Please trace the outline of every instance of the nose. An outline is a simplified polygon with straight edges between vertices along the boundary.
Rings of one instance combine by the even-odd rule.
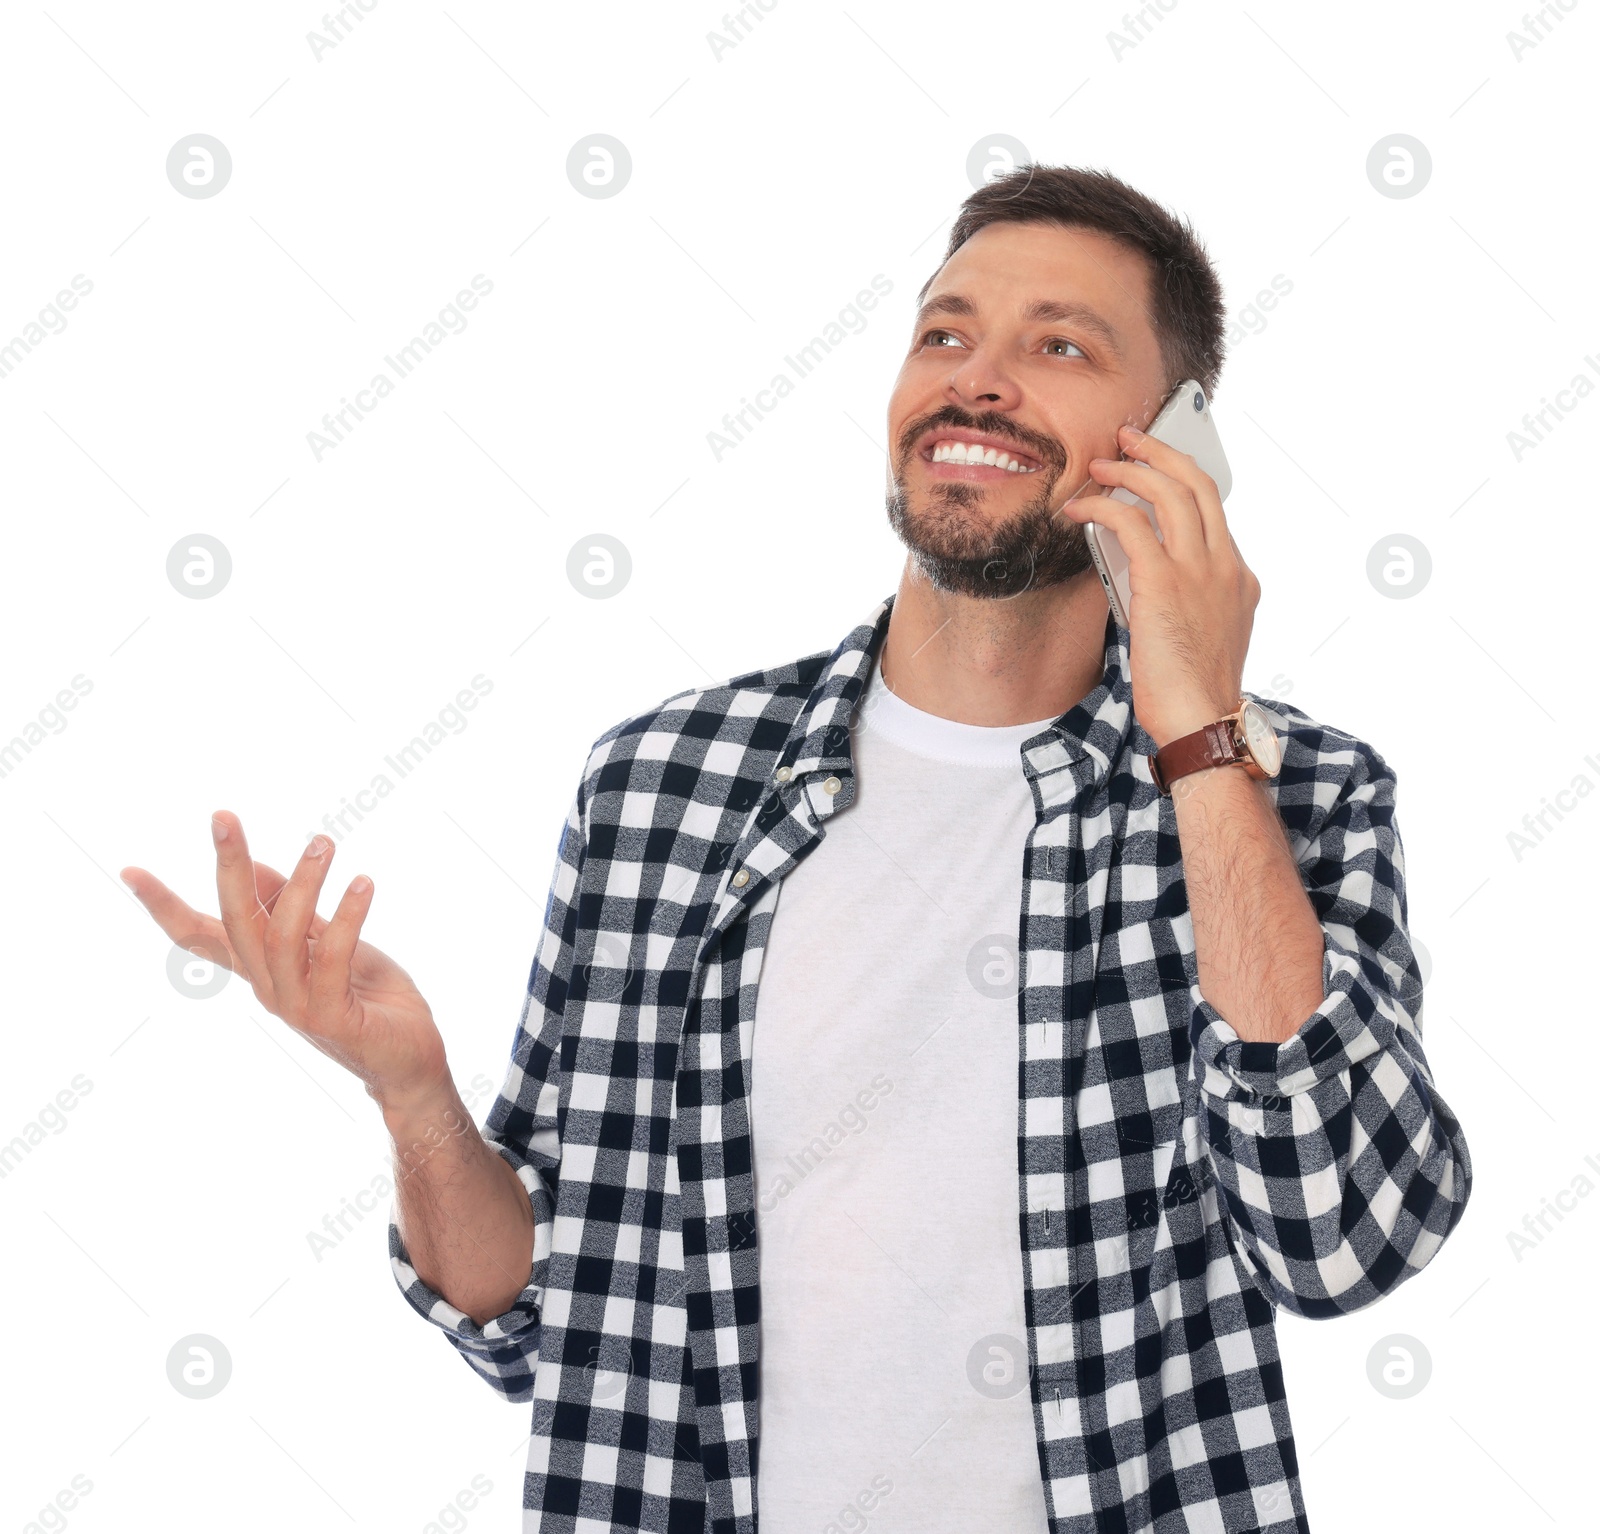
[[[1021,402],[1021,389],[1007,372],[995,354],[982,344],[962,356],[948,378],[945,392],[948,400],[968,408],[1015,409]]]

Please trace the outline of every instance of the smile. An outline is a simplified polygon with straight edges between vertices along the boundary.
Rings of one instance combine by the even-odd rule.
[[[925,451],[923,456],[927,462],[974,467],[988,467],[1009,473],[1030,474],[1036,472],[1039,466],[993,446],[947,438],[934,441],[931,452]]]

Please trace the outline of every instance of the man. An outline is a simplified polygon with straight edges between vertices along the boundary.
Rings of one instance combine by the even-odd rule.
[[[1258,585],[1230,535],[1214,482],[1189,458],[1140,432],[1180,380],[1213,390],[1222,360],[1222,290],[1190,228],[1109,174],[1032,166],[973,193],[927,286],[889,406],[890,521],[910,551],[898,588],[831,649],[674,696],[598,738],[571,803],[509,1071],[481,1135],[460,1104],[431,1015],[402,970],[358,939],[372,884],[356,879],[327,923],[314,913],[332,847],[318,838],[290,880],[250,860],[236,816],[218,814],[220,928],[137,869],[135,886],[170,935],[204,934],[276,1013],[363,1077],[395,1140],[398,1176],[389,1250],[403,1294],[498,1392],[533,1406],[525,1528],[755,1532],[814,1530],[1306,1530],[1272,1307],[1326,1317],[1366,1306],[1427,1264],[1461,1216],[1471,1187],[1468,1148],[1424,1061],[1392,772],[1373,748],[1286,705],[1240,692]],[[1091,519],[1118,535],[1131,561],[1130,629],[1112,621],[1082,531]],[[1155,505],[1159,541],[1140,509],[1103,496],[1122,485]]]

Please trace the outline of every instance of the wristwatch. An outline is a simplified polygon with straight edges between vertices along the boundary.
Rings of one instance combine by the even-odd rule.
[[[1262,780],[1275,777],[1282,765],[1282,746],[1264,711],[1257,704],[1241,698],[1239,710],[1201,729],[1172,741],[1148,757],[1153,779],[1162,795],[1170,795],[1172,783],[1183,776],[1214,766],[1240,765],[1251,778]]]

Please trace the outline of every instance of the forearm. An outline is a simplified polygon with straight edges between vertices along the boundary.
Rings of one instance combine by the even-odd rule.
[[[1323,934],[1280,820],[1264,786],[1237,767],[1220,767],[1189,774],[1172,786],[1201,993],[1244,1041],[1280,1043],[1293,1035],[1323,1000]]]
[[[418,1278],[479,1325],[507,1311],[528,1282],[533,1259],[534,1223],[528,1196],[512,1167],[484,1141],[451,1082],[441,1095],[413,1102],[382,1104],[385,1123],[393,1140],[397,1226]]]

